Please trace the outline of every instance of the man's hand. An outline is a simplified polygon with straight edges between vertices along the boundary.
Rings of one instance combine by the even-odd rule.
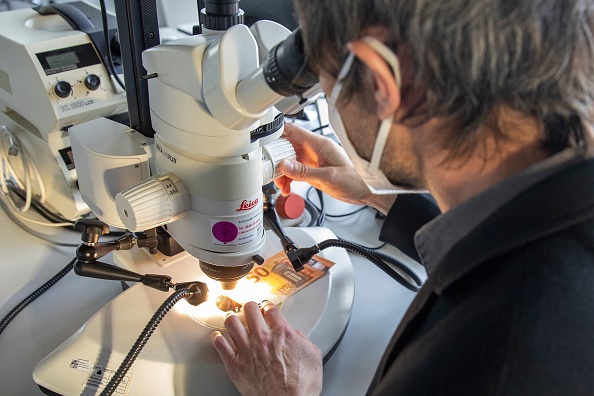
[[[294,124],[285,124],[283,137],[290,141],[296,152],[296,161],[285,160],[279,164],[279,169],[284,175],[277,179],[275,183],[283,195],[289,194],[291,190],[290,184],[293,180],[304,181],[337,199],[347,203],[369,205],[374,207],[384,213],[388,211],[396,198],[396,195],[388,195],[380,196],[372,194],[353,166],[345,151],[340,146],[330,139],[311,132]]]
[[[216,331],[211,334],[211,342],[224,363],[228,375],[242,395],[308,395],[320,395],[322,387],[322,353],[301,331],[292,328],[277,307],[270,303],[265,303],[261,310],[255,302],[249,302],[244,305],[244,311],[247,329],[236,314],[232,314],[225,319],[226,334]]]
[[[370,192],[352,165],[352,163],[343,149],[329,138],[315,134],[294,124],[285,124],[283,137],[290,141],[296,152],[297,161],[284,160],[279,166],[279,170],[285,175],[274,182],[286,196],[290,191],[291,180],[304,181],[338,199],[349,203],[364,204]]]

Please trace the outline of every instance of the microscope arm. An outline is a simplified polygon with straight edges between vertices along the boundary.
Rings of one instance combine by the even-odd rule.
[[[94,278],[108,280],[116,280],[128,282],[139,282],[149,287],[166,292],[175,285],[171,281],[171,277],[165,275],[149,274],[142,275],[119,267],[98,261],[88,262],[77,260],[74,266],[74,270],[77,275]]]
[[[269,188],[264,191],[263,215],[265,223],[275,234],[280,239],[283,249],[292,265],[294,269],[298,272],[302,270],[311,257],[308,258],[302,254],[302,249],[286,235],[281,224],[275,208],[276,203],[273,196],[275,192],[274,188]]]
[[[166,275],[152,274],[146,274],[142,275],[119,267],[98,261],[88,262],[77,260],[74,266],[74,270],[76,274],[82,276],[108,280],[116,280],[130,282],[139,282],[146,286],[165,292],[173,289],[177,291],[181,289],[188,289],[192,294],[185,298],[191,305],[198,305],[207,300],[208,296],[208,288],[205,283],[198,281],[176,283],[172,282],[172,278]]]
[[[80,219],[75,224],[75,229],[83,232],[81,238],[82,242],[78,247],[76,253],[77,260],[74,266],[74,270],[77,275],[108,280],[116,280],[132,282],[140,282],[147,286],[163,291],[168,291],[173,285],[169,276],[148,274],[142,275],[133,272],[119,267],[98,261],[98,259],[115,250],[128,250],[135,246],[140,239],[133,234],[127,234],[113,241],[105,242],[98,242],[99,237],[109,233],[109,226],[99,220],[91,219]],[[146,242],[150,240],[150,237],[142,240]]]
[[[109,226],[99,220],[89,219],[81,219],[76,222],[75,229],[82,231],[81,243],[76,252],[77,260],[74,266],[74,270],[77,275],[108,280],[116,280],[130,282],[138,282],[166,293],[169,289],[201,282],[193,282],[175,285],[169,275],[147,274],[143,275],[109,264],[97,260],[115,250],[128,250],[132,248],[138,243],[139,246],[143,245],[150,248],[152,244],[156,242],[156,232],[154,238],[151,232],[147,232],[146,236],[140,238],[131,233],[111,242],[98,242],[99,237],[109,232]]]

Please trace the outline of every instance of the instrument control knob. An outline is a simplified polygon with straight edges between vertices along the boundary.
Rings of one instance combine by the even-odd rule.
[[[191,201],[188,191],[176,175],[169,173],[164,175],[153,177],[131,187],[115,196],[116,206],[121,220],[128,230],[135,232],[150,229],[169,223],[182,217],[191,209]]]
[[[84,80],[84,86],[88,89],[92,91],[96,90],[100,87],[101,81],[100,77],[94,74],[88,74]]]
[[[71,95],[72,91],[72,87],[68,82],[64,81],[59,81],[54,85],[53,90],[56,96],[60,98],[65,98]]]
[[[295,160],[296,154],[292,144],[286,139],[282,138],[265,145],[262,148],[263,178],[263,185],[265,185],[282,175],[277,166],[285,159],[290,159]]]

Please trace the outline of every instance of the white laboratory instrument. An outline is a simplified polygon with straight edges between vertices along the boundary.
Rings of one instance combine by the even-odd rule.
[[[309,246],[335,237],[327,228],[291,229],[279,239],[264,230],[263,198],[262,187],[274,178],[276,166],[283,158],[295,156],[291,145],[280,137],[283,130],[283,112],[297,109],[318,93],[317,79],[306,70],[300,34],[269,21],[259,21],[251,27],[235,23],[225,30],[215,29],[221,9],[232,10],[238,1],[206,1],[206,20],[213,25],[203,26],[203,34],[165,43],[143,52],[143,64],[149,79],[150,110],[154,139],[142,137],[124,126],[102,118],[71,127],[72,148],[78,169],[82,195],[99,219],[110,225],[140,232],[162,225],[185,251],[171,257],[148,253],[145,249],[114,250],[112,260],[121,267],[140,273],[166,273],[179,282],[202,280],[215,281],[225,293],[235,292],[255,263],[282,250],[286,251],[293,266],[297,267],[300,257],[296,252],[297,244]],[[34,379],[44,389],[57,394],[94,394],[101,392],[153,312],[165,298],[165,294],[135,285],[98,312],[87,324],[35,368]],[[157,330],[118,389],[129,395],[180,395],[189,394],[226,395],[234,392],[220,360],[210,345],[207,335],[213,330],[176,305]],[[320,254],[336,263],[323,278],[285,300],[282,308],[290,323],[303,331],[328,355],[346,329],[354,297],[353,269],[347,254],[343,250],[331,249]],[[109,141],[100,141],[97,130],[109,131]],[[232,11],[231,21],[239,14]]]
[[[36,383],[47,390],[64,395],[94,395],[102,392],[150,318],[167,295],[139,284],[133,286],[114,299],[95,315],[78,331],[36,367],[33,375]],[[161,322],[114,394],[175,396],[192,395],[225,396],[238,395],[209,339],[209,335],[214,329],[192,318],[192,311],[201,309],[180,301]],[[347,327],[354,297],[354,272],[348,255],[343,249],[328,249],[320,255],[336,263],[326,275],[284,301],[281,310],[291,325],[303,331],[320,349],[328,359]],[[172,261],[167,268],[160,267],[153,261],[142,259],[146,252],[137,249],[124,252],[128,260],[134,260],[141,272],[166,272],[178,280],[206,279],[194,259],[185,254]],[[287,233],[300,245],[309,246],[319,241],[334,237],[333,233],[324,228],[286,228]],[[283,249],[271,232],[263,255],[270,256]],[[244,278],[240,282],[250,282]]]
[[[274,180],[276,165],[285,158],[294,157],[294,150],[288,141],[279,138],[284,128],[283,115],[274,105],[293,108],[295,103],[306,104],[307,99],[286,97],[292,94],[282,84],[288,84],[300,93],[319,92],[316,82],[297,78],[303,69],[291,55],[301,37],[272,21],[259,21],[250,28],[242,24],[235,25],[223,32],[192,36],[153,47],[143,53],[143,65],[149,76],[150,111],[152,124],[155,131],[154,139],[144,139],[123,125],[104,119],[97,119],[72,127],[70,131],[73,153],[78,165],[79,185],[83,197],[98,218],[112,226],[137,232],[165,225],[168,232],[183,249],[200,260],[201,269],[214,279],[229,285],[249,273],[255,257],[261,256],[265,243],[263,216],[262,186]],[[295,75],[284,79],[278,74],[283,62],[297,63]],[[278,54],[272,61],[268,58],[269,51]],[[271,85],[285,94],[277,93]],[[100,137],[97,131],[105,131]]]
[[[97,117],[107,117],[124,113],[127,109],[125,94],[116,89],[93,43],[87,34],[75,29],[59,14],[42,15],[33,9],[20,9],[0,13],[0,116],[3,140],[9,141],[12,134],[29,154],[39,172],[42,185],[31,183],[32,193],[35,197],[45,196],[45,205],[66,219],[75,219],[90,211],[81,197],[77,185],[77,175],[70,146],[68,128]],[[25,179],[23,165],[19,156],[6,155],[10,165],[21,179]],[[92,10],[91,6],[81,2],[83,10]]]

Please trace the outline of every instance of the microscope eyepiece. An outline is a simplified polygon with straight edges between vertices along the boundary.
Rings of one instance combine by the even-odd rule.
[[[304,49],[303,38],[299,27],[285,40],[280,43],[270,51],[266,60],[263,66],[263,73],[267,83],[275,92],[283,96],[292,96],[299,95],[307,91],[317,83],[319,78],[310,68],[304,53]]]
[[[202,22],[202,26],[207,29],[223,31],[235,25],[244,23],[244,12],[239,7],[239,0],[204,0],[205,7],[200,11],[200,18]]]

